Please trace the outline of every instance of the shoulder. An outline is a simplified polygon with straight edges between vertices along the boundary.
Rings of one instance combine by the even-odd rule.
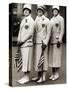
[[[46,17],[45,18],[45,22],[48,26],[50,24],[50,20]]]
[[[54,22],[54,18],[53,16],[50,20],[51,24],[52,23]]]
[[[39,17],[37,15],[34,22],[37,23],[39,21]]]
[[[54,23],[54,17],[52,17],[49,22],[52,27]]]
[[[53,17],[49,20],[51,21],[55,18]]]
[[[37,15],[35,20],[36,22],[39,18]]]
[[[34,22],[34,20],[30,15],[30,18],[29,18],[31,22]]]
[[[49,23],[49,19],[43,15],[43,17],[41,18],[43,18],[45,23]]]
[[[60,15],[57,16],[61,19],[65,19]]]
[[[58,15],[59,22],[60,21],[64,21],[64,18],[62,16]]]
[[[31,16],[31,19],[34,23],[34,20]]]
[[[48,21],[49,21],[49,18],[45,17],[45,20]]]

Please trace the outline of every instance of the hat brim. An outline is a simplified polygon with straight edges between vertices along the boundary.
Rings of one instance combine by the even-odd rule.
[[[44,12],[44,10],[40,8],[38,8],[37,11],[40,10]]]
[[[23,9],[23,13],[25,9],[26,11],[26,9],[30,11],[31,13],[31,9],[25,8]]]
[[[53,8],[52,11],[53,13],[53,10],[57,10],[59,13],[59,9],[55,8]]]

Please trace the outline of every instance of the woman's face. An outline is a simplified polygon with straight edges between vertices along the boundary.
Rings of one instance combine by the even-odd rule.
[[[24,15],[27,16],[30,14],[28,9],[25,9],[24,11]]]
[[[38,14],[38,16],[42,16],[43,15],[43,11],[39,9],[37,12]]]
[[[56,9],[53,10],[53,15],[56,16],[58,15],[58,10]]]

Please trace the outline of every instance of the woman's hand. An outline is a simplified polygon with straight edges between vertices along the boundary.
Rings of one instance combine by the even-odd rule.
[[[17,42],[17,46],[21,47],[19,46],[23,45],[24,42]]]
[[[43,42],[42,40],[42,50],[46,50],[44,49],[48,46],[47,45],[43,43]]]
[[[57,44],[57,48],[61,47],[60,46],[60,42],[58,40]]]

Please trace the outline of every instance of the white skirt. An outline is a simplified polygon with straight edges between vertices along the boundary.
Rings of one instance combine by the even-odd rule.
[[[52,44],[54,45],[50,45],[49,50],[49,67],[61,67],[61,63],[62,51],[62,43],[61,45],[58,49],[57,46],[57,44]]]
[[[25,48],[21,48],[22,61],[23,64],[22,69],[23,72],[31,71],[32,64],[33,54],[33,47],[23,47]]]
[[[41,44],[36,44],[34,48],[34,67],[35,71],[43,71],[41,70],[46,71],[48,70],[48,48],[47,46],[44,52],[44,59],[43,70],[41,67],[39,70],[38,65],[42,51]]]

